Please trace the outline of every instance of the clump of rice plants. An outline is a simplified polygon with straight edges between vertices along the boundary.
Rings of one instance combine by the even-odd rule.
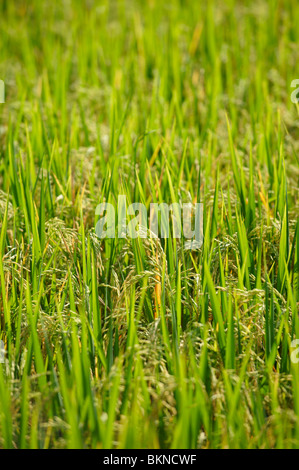
[[[210,2],[149,0],[2,1],[0,6],[1,40],[0,78],[5,84],[5,102],[0,104],[0,448],[157,448],[299,448],[299,109],[291,82],[299,77],[299,13],[296,0]],[[151,204],[201,203],[203,208],[203,245],[187,250],[182,240],[175,238],[128,237],[98,238],[95,232],[97,205],[105,201],[117,206],[118,195],[124,195],[128,203],[141,202],[149,210]]]

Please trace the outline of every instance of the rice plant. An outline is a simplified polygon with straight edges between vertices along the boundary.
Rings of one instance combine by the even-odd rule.
[[[299,448],[299,207],[299,107],[291,83],[299,77],[299,11],[296,0],[195,1],[191,0],[45,0],[1,0],[0,78],[5,85],[5,102],[0,104],[0,413],[0,448],[186,449],[237,448]],[[143,203],[149,213],[151,204],[203,204],[203,245],[187,250],[182,238],[129,237],[99,238],[95,229],[98,219],[95,208],[104,201],[116,206],[120,194],[128,203]]]

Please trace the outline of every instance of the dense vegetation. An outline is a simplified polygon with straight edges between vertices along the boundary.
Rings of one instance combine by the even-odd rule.
[[[0,312],[2,340],[6,351],[4,363],[0,365],[0,447],[74,448],[252,448],[299,447],[299,364],[291,360],[291,342],[299,337],[299,145],[298,104],[291,102],[291,81],[299,77],[299,10],[296,0],[225,1],[103,0],[1,1],[0,78],[6,82],[6,103],[0,105]],[[95,208],[102,200],[117,204],[118,194],[126,194],[128,203],[175,202],[203,202],[204,242],[200,250],[185,250],[182,239],[98,239],[95,233]]]

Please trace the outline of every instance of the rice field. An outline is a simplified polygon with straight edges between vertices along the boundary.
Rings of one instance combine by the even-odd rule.
[[[0,79],[5,83],[5,103],[0,103],[0,448],[63,449],[212,449],[299,448],[299,84],[292,82],[299,78],[299,9],[296,0],[217,1],[171,0],[2,0],[0,7]],[[203,205],[203,244],[188,250],[184,238],[136,237],[99,238],[95,229],[98,219],[95,208],[104,201],[116,207],[119,195],[125,196],[126,204],[141,203],[149,210],[152,203]]]

